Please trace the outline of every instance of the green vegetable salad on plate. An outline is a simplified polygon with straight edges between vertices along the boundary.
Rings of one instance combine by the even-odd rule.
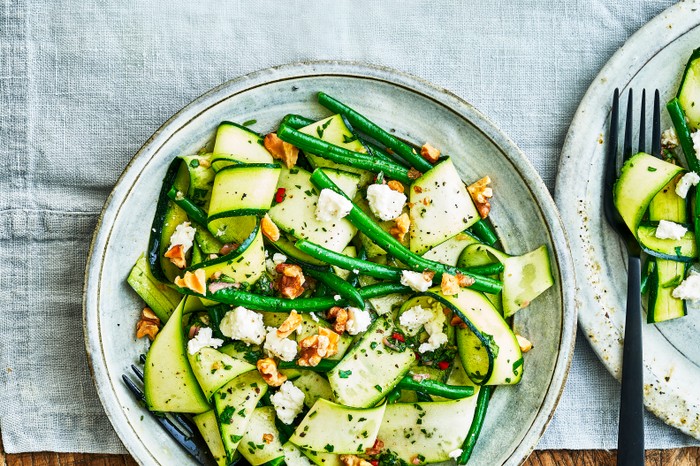
[[[553,284],[546,245],[520,256],[503,251],[489,218],[495,174],[472,173],[463,181],[449,157],[440,153],[438,140],[419,147],[397,138],[333,97],[319,92],[317,100],[333,114],[317,122],[299,115],[285,115],[276,131],[263,137],[245,126],[224,120],[218,127],[214,142],[199,153],[182,155],[173,161],[166,174],[156,208],[148,250],[136,263],[127,281],[147,304],[137,325],[137,336],[153,339],[145,363],[145,401],[150,411],[191,415],[217,464],[368,466],[435,463],[452,459],[465,465],[476,443],[495,386],[518,384],[527,365],[522,355],[533,347],[525,337],[514,334],[508,320]]]

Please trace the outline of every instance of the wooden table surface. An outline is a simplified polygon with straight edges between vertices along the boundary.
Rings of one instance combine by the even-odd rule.
[[[5,454],[0,442],[0,466],[70,466],[79,465],[112,466],[134,466],[138,464],[129,455],[105,455],[43,452],[41,453]],[[590,450],[586,451],[556,450],[535,451],[524,464],[524,466],[612,466],[616,464],[615,452],[611,451]],[[647,452],[646,466],[695,466],[700,465],[700,448],[684,448],[669,450],[651,450]]]

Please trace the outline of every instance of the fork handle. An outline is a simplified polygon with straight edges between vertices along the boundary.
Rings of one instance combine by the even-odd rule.
[[[643,465],[645,460],[644,441],[643,375],[642,319],[641,304],[641,258],[630,255],[628,262],[628,280],[626,318],[624,336],[619,422],[617,466],[636,466]]]

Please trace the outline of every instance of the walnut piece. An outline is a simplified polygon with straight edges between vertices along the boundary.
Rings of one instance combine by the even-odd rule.
[[[182,288],[187,288],[199,294],[204,295],[206,294],[206,274],[204,269],[198,269],[193,273],[187,270],[183,277],[176,277],[174,281],[175,285]]]
[[[281,263],[276,266],[275,270],[279,275],[276,282],[276,286],[281,295],[286,298],[293,299],[301,295],[304,291],[305,278],[301,268],[297,265],[285,263]]]
[[[421,148],[421,156],[426,160],[432,164],[436,163],[438,160],[440,155],[440,151],[436,148],[426,142]]]
[[[296,310],[292,310],[289,315],[285,320],[279,327],[276,332],[278,339],[286,338],[292,333],[300,326],[302,322],[302,318],[300,314],[298,314]]]
[[[450,325],[453,326],[458,327],[462,329],[466,329],[467,327],[466,323],[458,316],[454,315],[450,321]]]
[[[330,329],[320,327],[318,333],[304,338],[300,343],[300,355],[296,363],[301,366],[314,367],[325,357],[330,357],[337,353],[338,349],[339,335]]]
[[[262,439],[265,444],[271,444],[274,439],[274,435],[270,433],[265,433],[264,435],[263,433]]]
[[[460,287],[469,287],[473,285],[475,283],[475,279],[473,277],[465,275],[458,273],[456,276],[456,278]]]
[[[402,214],[394,220],[395,225],[389,229],[390,234],[400,241],[404,241],[403,240],[406,234],[409,230],[410,224],[410,219],[408,214],[404,212],[403,214]]]
[[[139,338],[146,336],[152,341],[158,333],[160,326],[160,320],[150,308],[146,307],[142,311],[140,319],[136,326],[136,337]]]
[[[164,257],[168,258],[175,266],[181,269],[186,267],[186,262],[184,248],[183,244],[177,244],[173,245],[165,252]]]
[[[422,173],[413,167],[411,167],[408,172],[407,175],[409,179],[414,180],[415,180],[421,177]]]
[[[489,201],[493,196],[493,190],[489,185],[491,184],[491,180],[489,176],[486,176],[467,187],[468,191],[470,194],[481,217],[482,218],[486,218],[489,214],[491,206]]]
[[[441,286],[441,290],[442,294],[446,296],[458,294],[460,290],[459,281],[456,276],[451,275],[447,273],[442,274]]]
[[[373,464],[357,456],[353,455],[343,454],[345,455],[340,455],[340,461],[343,466],[371,466]]]
[[[280,231],[276,224],[272,221],[268,214],[264,214],[266,215],[261,219],[261,227],[263,235],[270,241],[275,242],[279,240],[280,236]]]
[[[282,160],[286,167],[290,168],[294,167],[297,161],[299,152],[298,148],[288,143],[281,140],[276,133],[270,133],[264,137],[264,147],[270,152],[274,159]]]
[[[224,243],[220,249],[219,254],[224,255],[228,254],[238,249],[239,245],[235,243]]]
[[[279,387],[287,380],[287,376],[278,372],[277,364],[273,358],[264,358],[257,361],[256,365],[258,370],[262,377],[269,386],[275,387]]]
[[[384,442],[381,440],[377,438],[374,443],[372,447],[366,449],[365,452],[366,455],[371,456],[378,455],[384,447]]]
[[[391,189],[400,193],[404,193],[404,187],[402,183],[396,180],[391,180],[387,182],[388,187]]]
[[[533,347],[532,343],[526,338],[520,335],[516,334],[516,338],[520,347],[522,353],[526,353],[530,351]]]
[[[346,309],[337,306],[333,306],[327,313],[327,317],[333,324],[333,328],[335,332],[339,334],[344,334],[346,325],[348,318],[348,313]]]

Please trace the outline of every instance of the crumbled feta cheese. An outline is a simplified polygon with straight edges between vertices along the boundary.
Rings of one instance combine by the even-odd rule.
[[[661,145],[666,148],[671,149],[676,148],[679,144],[679,140],[676,132],[674,128],[670,127],[662,132],[661,137]]]
[[[289,338],[279,338],[277,334],[277,328],[273,327],[267,327],[267,335],[265,341],[264,348],[266,355],[273,357],[277,357],[283,361],[292,361],[295,357],[297,353],[297,343]]]
[[[319,322],[319,318],[316,314],[315,312],[310,312],[310,316],[315,322]]]
[[[426,323],[424,327],[429,336],[428,340],[420,345],[418,349],[419,353],[423,353],[436,350],[436,349],[448,342],[448,337],[443,331],[445,320],[445,316],[439,306],[432,309],[432,319]]]
[[[453,459],[458,459],[461,455],[463,452],[464,451],[460,448],[458,448],[448,453],[448,456]]]
[[[286,380],[281,386],[279,390],[274,394],[270,396],[270,400],[275,409],[278,419],[285,424],[291,424],[296,416],[303,410],[305,397],[304,393],[291,382]]]
[[[413,307],[412,307],[402,313],[399,318],[399,323],[410,336],[414,335],[421,329],[423,325],[430,321],[434,316],[431,309],[426,309],[418,305]]]
[[[409,286],[413,290],[417,292],[424,292],[428,290],[432,285],[432,280],[427,278],[423,273],[411,271],[403,270],[400,283],[405,286]]]
[[[700,177],[697,173],[693,172],[688,172],[680,179],[676,185],[675,191],[678,196],[685,199],[691,186],[697,186],[700,181]]]
[[[359,269],[352,269],[352,273],[356,275],[359,275],[360,273]]]
[[[333,299],[336,301],[341,301],[342,299],[342,297],[341,296],[336,294],[336,295],[333,296]]]
[[[279,253],[274,253],[272,258],[267,258],[265,262],[267,271],[272,277],[276,277],[278,275],[276,270],[276,266],[287,261],[287,256],[283,254]]]
[[[170,247],[177,245],[183,245],[183,253],[185,253],[192,247],[194,239],[195,233],[195,229],[190,226],[190,222],[183,222],[177,226],[170,238]]]
[[[693,147],[696,153],[700,153],[700,131],[696,131],[691,134],[691,138],[693,143]]]
[[[212,329],[208,327],[204,327],[199,329],[195,337],[189,340],[187,345],[188,353],[192,355],[198,352],[203,348],[208,347],[217,348],[223,345],[224,340],[212,337]]]
[[[352,335],[356,335],[367,330],[372,321],[371,316],[369,312],[355,307],[348,307],[347,310],[348,314],[348,318],[345,325],[345,328],[348,334]]]
[[[656,230],[655,235],[658,239],[668,239],[679,240],[686,234],[688,230],[683,226],[676,223],[664,220],[661,220]]]
[[[321,190],[317,204],[315,214],[317,220],[323,222],[336,221],[348,215],[353,206],[352,202],[343,196],[330,189],[325,188]]]
[[[692,270],[688,277],[677,287],[673,290],[672,295],[675,298],[689,301],[700,304],[700,273]]]
[[[371,184],[367,189],[367,200],[372,213],[384,221],[392,220],[400,216],[403,208],[407,200],[406,196],[402,193],[392,190],[388,185],[382,184]]]
[[[265,340],[266,333],[262,315],[254,311],[249,310],[243,306],[238,306],[233,310],[226,313],[220,323],[220,330],[223,335],[236,340],[240,340],[248,344],[260,344]]]

